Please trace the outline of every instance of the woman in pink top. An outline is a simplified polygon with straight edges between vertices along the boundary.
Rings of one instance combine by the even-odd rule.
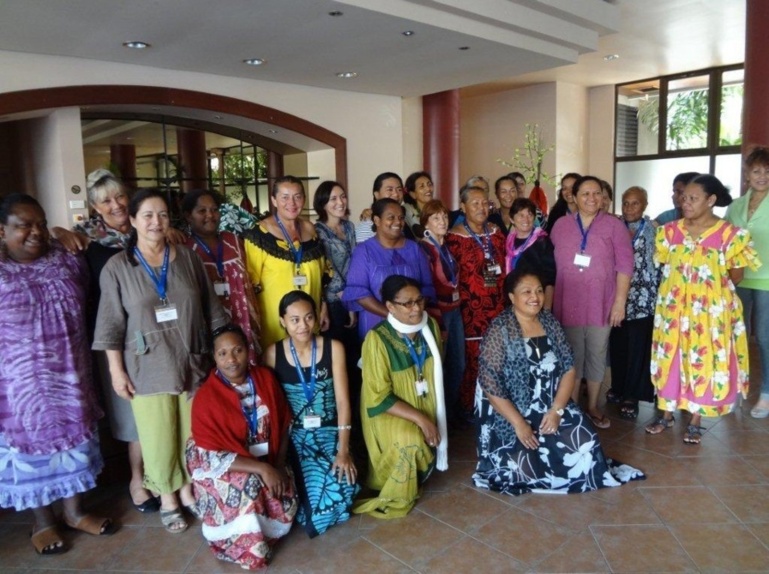
[[[554,298],[554,314],[563,326],[574,352],[577,380],[584,377],[588,384],[588,406],[586,411],[597,428],[608,428],[611,422],[598,408],[600,388],[604,375],[610,327],[620,325],[625,315],[625,306],[634,264],[632,244],[623,223],[615,217],[601,211],[602,191],[600,179],[593,176],[583,176],[574,185],[577,213],[559,218],[552,230],[551,239],[554,246],[557,271]],[[573,397],[576,402],[580,390],[577,384]]]

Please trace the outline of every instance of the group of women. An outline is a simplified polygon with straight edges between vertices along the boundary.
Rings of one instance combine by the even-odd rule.
[[[357,231],[350,221],[345,187],[335,181],[320,183],[312,204],[319,216],[314,225],[302,215],[307,197],[301,180],[289,176],[276,180],[271,190],[272,214],[237,234],[222,230],[220,198],[208,190],[189,192],[182,202],[185,230],[173,230],[166,195],[145,189],[131,195],[106,170],[89,175],[88,196],[96,218],[70,232],[56,228],[50,242],[44,212],[33,198],[15,193],[0,206],[2,354],[12,358],[0,367],[0,452],[11,461],[0,470],[0,506],[36,509],[32,543],[41,555],[66,551],[49,504],[64,498],[64,523],[97,536],[113,533],[112,521],[85,513],[79,501],[101,468],[95,423],[101,413],[91,381],[87,319],[92,326],[93,372],[102,382],[113,435],[130,444],[132,502],[139,512],[157,512],[170,534],[188,529],[187,511],[202,519],[204,536],[217,557],[252,569],[266,565],[275,542],[297,521],[313,537],[356,512],[389,519],[408,514],[430,472],[448,468],[448,433],[477,421],[479,461],[473,479],[477,486],[512,494],[542,489],[580,493],[644,477],[640,471],[604,457],[595,429],[610,426],[598,404],[608,354],[613,368],[609,400],[619,402],[622,416],[636,418],[639,401],[657,399],[662,415],[645,428],[654,435],[670,427],[679,408],[692,413],[684,440],[696,444],[701,438],[700,417],[726,414],[747,385],[747,344],[740,299],[752,313],[761,354],[769,356],[769,339],[762,330],[766,281],[748,231],[761,238],[762,201],[769,189],[769,151],[760,148],[746,160],[750,191],[730,207],[726,222],[712,215],[714,205],[727,205],[732,198],[714,176],[693,178],[681,197],[682,218],[657,229],[644,213],[648,200],[642,187],[623,193],[621,219],[607,212],[603,181],[568,173],[562,180],[561,198],[547,220],[526,194],[520,173],[503,176],[494,185],[500,208],[490,216],[488,182],[470,183],[460,191],[461,218],[450,228],[450,211],[434,197],[430,174],[417,171],[404,185],[397,174],[385,172],[374,180],[374,202]],[[357,431],[366,445],[368,494],[361,498],[354,452]],[[769,386],[765,372],[761,398],[751,415],[769,417]],[[583,378],[589,395],[584,413],[577,405]],[[84,258],[67,252],[63,247],[86,247]]]

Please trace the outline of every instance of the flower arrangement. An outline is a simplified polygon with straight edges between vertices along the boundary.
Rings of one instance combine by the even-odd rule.
[[[552,186],[557,186],[556,176],[542,171],[542,163],[547,153],[555,150],[555,144],[545,145],[541,127],[538,123],[533,124],[525,123],[525,127],[523,148],[515,148],[513,157],[510,162],[497,158],[497,162],[522,173],[528,183],[533,183],[538,187],[542,181]]]

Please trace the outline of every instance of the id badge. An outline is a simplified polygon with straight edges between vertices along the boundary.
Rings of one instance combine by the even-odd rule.
[[[460,295],[458,290],[454,290],[452,294],[452,302],[456,302],[460,300]]]
[[[308,281],[307,276],[302,274],[298,274],[293,276],[293,285],[297,287],[301,287],[307,285]]]
[[[262,443],[257,443],[253,444],[248,447],[250,453],[253,457],[258,458],[268,455],[269,445],[266,441]]]
[[[214,285],[216,295],[222,297],[228,297],[230,294],[230,290],[228,282],[215,282]]]
[[[167,304],[163,305],[159,305],[154,307],[156,319],[157,323],[169,322],[167,321],[177,320],[178,318],[177,310],[175,304]]]
[[[426,381],[422,379],[415,382],[416,390],[417,395],[421,397],[427,395],[428,391],[428,386]]]
[[[486,267],[488,275],[499,276],[501,273],[501,266],[497,263],[488,263]]]
[[[574,260],[574,264],[579,267],[581,272],[585,268],[589,268],[591,260],[591,256],[583,253],[576,253]]]
[[[310,429],[319,428],[321,425],[321,417],[318,415],[311,414],[313,415],[304,415],[303,420],[303,429]]]

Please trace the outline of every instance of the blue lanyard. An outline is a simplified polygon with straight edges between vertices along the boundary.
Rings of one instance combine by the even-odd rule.
[[[644,228],[646,222],[645,219],[641,219],[641,222],[634,234],[632,240],[632,244],[634,245],[641,234]],[[626,226],[629,230],[630,229],[630,225],[626,220],[625,222]]]
[[[313,335],[312,344],[311,364],[310,368],[311,372],[309,385],[308,385],[292,339],[289,339],[289,346],[295,365],[296,370],[302,386],[304,394],[308,403],[310,412],[312,412],[311,403],[315,394],[315,390],[317,379],[317,366],[316,362],[317,348],[316,338]]]
[[[511,270],[515,269],[518,262],[526,249],[533,243],[534,237],[534,230],[533,228],[529,235],[521,247],[515,250],[514,251],[514,256],[511,265]]]
[[[438,251],[440,257],[446,265],[449,272],[449,281],[455,289],[457,285],[456,270],[456,262],[447,248],[444,250],[445,245],[441,246],[431,234],[427,237],[434,245]]]
[[[215,257],[214,255],[209,247],[200,237],[193,233],[192,236],[198,245],[215,264],[220,278],[224,279],[223,250],[223,243],[219,237],[218,241],[217,254]]]
[[[485,239],[483,242],[481,239],[469,226],[466,221],[462,223],[466,230],[475,240],[481,247],[484,253],[484,258],[491,260],[493,259],[491,248],[490,236],[487,225],[484,222],[484,233]]]
[[[258,430],[258,419],[257,396],[255,384],[250,374],[247,377],[247,382],[250,386],[253,402],[249,414],[249,410],[241,405],[242,412],[249,428],[250,438],[255,438]],[[234,385],[217,369],[217,376],[222,380],[224,384],[233,389]]]
[[[423,344],[419,355],[417,355],[415,346],[411,339],[405,335],[403,338],[407,345],[409,352],[414,363],[417,368],[419,380],[423,380],[424,365],[426,361],[427,351],[427,345]]]
[[[591,224],[586,231],[583,226],[580,214],[578,212],[576,218],[582,237],[580,252],[584,253],[587,245],[587,240],[589,232],[592,226],[592,221]]]
[[[303,247],[301,241],[301,234],[300,237],[300,245],[298,250],[294,245],[288,232],[276,212],[274,217],[280,228],[288,245],[289,249],[294,257],[295,265],[298,269],[301,263],[302,259],[303,251]]]
[[[149,265],[141,253],[138,247],[134,247],[134,252],[155,286],[157,294],[163,304],[167,304],[167,294],[166,290],[167,282],[167,276],[169,260],[170,249],[168,245],[165,246],[163,263],[161,269],[160,277],[157,276],[154,271]]]

